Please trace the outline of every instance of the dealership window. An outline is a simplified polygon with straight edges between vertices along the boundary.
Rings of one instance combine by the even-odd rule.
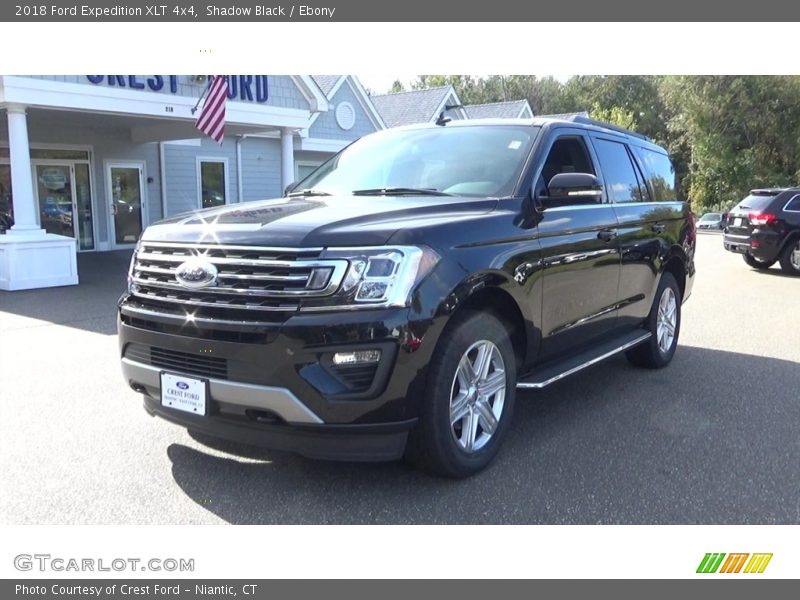
[[[227,189],[228,170],[227,165],[227,160],[198,158],[198,163],[201,207],[206,208],[220,206],[226,204],[228,200]]]
[[[13,220],[13,211],[11,181],[10,166],[8,163],[0,163],[0,233],[4,232],[12,226]]]
[[[295,164],[295,182],[300,182],[304,179],[320,166],[321,162],[301,161],[297,161]]]

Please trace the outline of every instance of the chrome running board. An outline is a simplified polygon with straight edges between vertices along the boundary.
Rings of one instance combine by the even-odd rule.
[[[517,384],[517,389],[540,389],[600,362],[614,355],[638,345],[650,339],[653,333],[637,330],[625,336],[615,339],[592,350],[552,365],[535,370],[521,379]]]

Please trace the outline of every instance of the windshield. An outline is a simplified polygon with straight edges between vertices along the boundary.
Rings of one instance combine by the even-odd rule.
[[[450,195],[484,197],[497,197],[511,195],[539,127],[510,125],[492,126],[435,127],[423,129],[389,130],[364,137],[350,145],[296,185],[292,191],[311,190],[318,193],[349,194],[354,192],[420,194],[427,191]]]

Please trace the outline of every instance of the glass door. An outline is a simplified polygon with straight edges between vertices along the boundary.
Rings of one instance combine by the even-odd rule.
[[[89,163],[75,163],[73,168],[74,170],[74,182],[77,229],[80,250],[94,250],[93,218],[91,186],[91,181]]]
[[[111,201],[111,211],[113,222],[113,242],[115,247],[132,245],[136,243],[143,228],[143,180],[142,175],[143,169],[141,164],[131,163],[108,163],[106,167],[106,178],[108,189],[108,196]]]
[[[78,238],[79,251],[94,250],[94,238],[92,216],[92,200],[89,163],[82,161],[68,161],[33,160],[34,184],[39,210],[40,226],[49,233]],[[0,199],[0,213],[2,213],[2,203]]]
[[[39,209],[40,226],[49,233],[70,237],[75,237],[75,212],[72,167],[70,163],[37,163],[33,164],[36,191]]]

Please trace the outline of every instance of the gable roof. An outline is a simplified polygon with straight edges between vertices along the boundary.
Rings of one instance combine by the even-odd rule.
[[[315,75],[310,77],[323,92],[330,104],[329,108],[334,109],[335,107],[332,103],[334,98],[343,85],[347,84],[355,95],[357,100],[376,129],[385,129],[387,125],[358,78],[352,75]],[[312,117],[309,123],[309,129],[319,117],[319,113],[315,113]]]
[[[323,92],[326,97],[330,99],[332,90],[343,76],[341,75],[313,75],[311,76]]]
[[[522,100],[508,101],[471,105],[464,106],[467,114],[470,119],[490,118],[529,118],[534,115],[527,100]]]
[[[443,109],[443,104],[448,96],[455,93],[452,86],[448,85],[440,87],[371,96],[372,101],[388,127],[430,122],[437,117],[439,112]]]
[[[316,113],[326,111],[329,109],[327,98],[320,88],[317,82],[310,75],[291,75],[290,77],[294,82],[303,96],[308,100],[312,112]]]

